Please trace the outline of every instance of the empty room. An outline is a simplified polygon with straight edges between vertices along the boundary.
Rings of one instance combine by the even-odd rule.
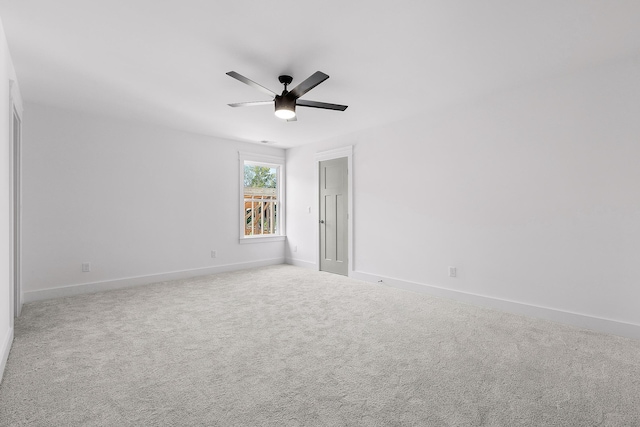
[[[640,2],[619,0],[359,1],[162,1],[0,0],[0,317],[0,426],[640,426]]]

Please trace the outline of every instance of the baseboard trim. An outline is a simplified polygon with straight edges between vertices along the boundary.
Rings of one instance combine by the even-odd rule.
[[[350,277],[367,282],[377,283],[381,280],[384,285],[396,288],[454,300],[475,305],[499,310],[515,314],[547,320],[591,330],[640,340],[640,325],[565,311],[518,302],[448,289],[389,277],[354,271]]]
[[[14,328],[10,327],[2,343],[2,347],[0,347],[0,384],[2,381],[3,377],[6,366],[11,348],[14,336]]]
[[[309,269],[317,270],[317,266],[315,263],[292,258],[286,258],[285,263],[286,261],[286,264]]]
[[[137,286],[172,280],[179,280],[194,277],[233,271],[281,264],[285,263],[284,257],[247,262],[237,263],[206,267],[188,270],[175,271],[156,274],[131,277],[65,286],[40,290],[24,292],[24,303],[28,303],[38,301],[78,295],[132,287]]]

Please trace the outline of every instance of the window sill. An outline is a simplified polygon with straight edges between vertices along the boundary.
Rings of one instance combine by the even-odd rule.
[[[278,235],[276,236],[253,236],[243,237],[239,239],[239,244],[262,243],[275,242],[284,241],[287,237],[283,235]]]

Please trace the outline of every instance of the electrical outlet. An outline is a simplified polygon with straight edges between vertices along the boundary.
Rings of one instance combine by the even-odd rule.
[[[91,263],[89,262],[85,262],[83,263],[82,264],[82,272],[90,272],[91,270]]]
[[[457,268],[455,267],[451,267],[450,265],[449,270],[449,277],[450,277],[454,278],[457,277]]]
[[[217,258],[217,251],[213,250],[211,252],[211,258]]]

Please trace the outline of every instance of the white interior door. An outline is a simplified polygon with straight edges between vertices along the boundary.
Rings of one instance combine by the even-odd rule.
[[[319,216],[320,222],[320,270],[347,276],[348,274],[348,158],[339,158],[320,162],[320,187],[319,191],[320,199],[320,212]]]

